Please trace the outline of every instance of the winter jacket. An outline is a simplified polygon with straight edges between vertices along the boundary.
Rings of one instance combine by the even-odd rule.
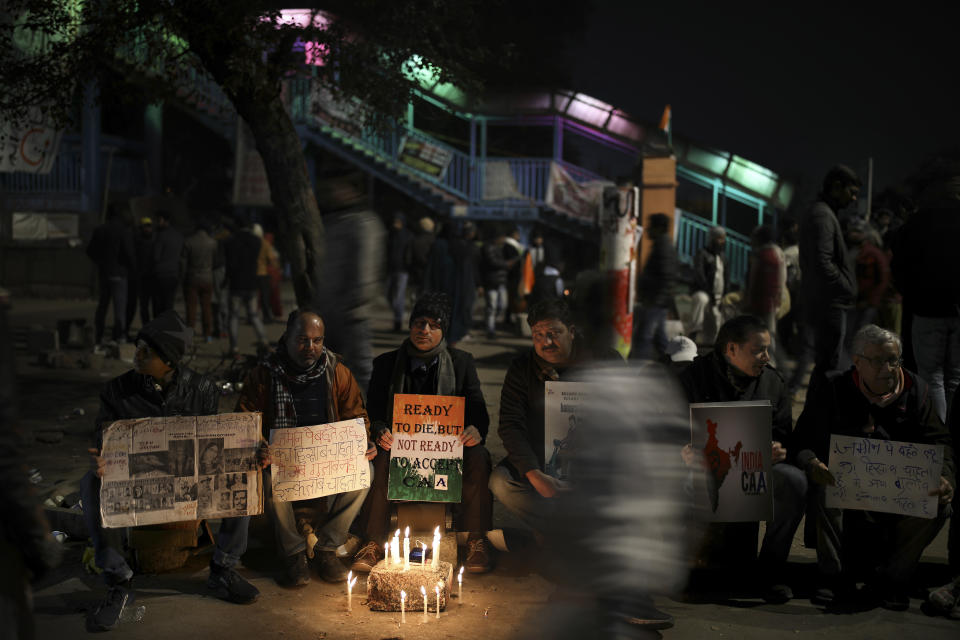
[[[413,236],[410,231],[405,228],[397,229],[391,228],[388,234],[387,243],[386,268],[388,273],[404,273],[408,271],[412,257],[412,246]]]
[[[486,439],[489,429],[489,415],[487,410],[473,356],[467,352],[449,347],[447,351],[452,360],[455,379],[455,391],[449,395],[465,398],[464,419],[464,427],[474,425],[480,433],[482,441]],[[390,393],[391,379],[393,370],[400,353],[399,349],[379,355],[373,362],[373,371],[370,381],[367,395],[368,403],[368,413],[372,424],[371,431],[377,433],[383,429],[390,429],[393,415],[393,397]],[[436,393],[438,364],[435,362],[428,366],[426,388],[433,389],[432,393]],[[427,395],[430,391],[422,390],[416,393]],[[407,371],[407,379],[409,382],[411,374]],[[405,388],[404,393],[413,393]]]
[[[780,308],[783,294],[786,283],[786,266],[782,250],[774,244],[769,244],[757,249],[752,257],[746,292],[745,307],[751,313],[763,315],[776,311]]]
[[[779,372],[769,365],[741,391],[735,388],[728,377],[729,365],[721,355],[714,351],[706,355],[698,356],[680,375],[680,381],[690,403],[747,401],[770,400],[772,407],[772,440],[780,442],[791,454],[792,426],[792,405],[785,382]]]
[[[227,279],[230,291],[234,293],[258,291],[258,284],[256,274],[261,245],[261,239],[252,234],[248,229],[242,229],[229,237],[224,243],[223,248]]]
[[[850,257],[835,213],[827,203],[821,200],[816,203],[811,211],[801,222],[799,242],[801,271],[803,275],[801,289],[805,308],[811,311],[828,306],[850,308],[856,299],[856,281]]]
[[[508,273],[512,265],[508,260],[506,254],[506,244],[491,242],[483,246],[482,277],[483,286],[487,289],[496,289],[503,285],[507,285]]]
[[[954,454],[949,433],[934,409],[927,384],[915,374],[904,369],[904,389],[899,397],[886,407],[880,407],[869,402],[858,387],[854,377],[855,369],[832,376],[827,383],[815,386],[814,395],[808,397],[804,410],[798,419],[796,433],[797,465],[804,469],[815,456],[826,465],[829,461],[830,434],[927,444],[944,444],[942,475],[954,485]],[[873,432],[864,430],[872,420]],[[931,478],[931,488],[935,488],[937,480]]]
[[[409,269],[411,282],[416,285],[422,284],[424,280],[424,276],[427,266],[431,250],[435,237],[433,233],[421,232],[412,237],[410,248],[410,260]]]
[[[170,226],[156,231],[153,247],[154,267],[153,274],[158,278],[180,278],[181,261],[184,245],[183,235],[176,229]]]
[[[184,271],[186,283],[196,282],[213,284],[213,269],[218,257],[218,244],[205,230],[200,229],[186,239],[184,246]]]
[[[339,355],[327,348],[326,385],[328,397],[327,416],[331,422],[335,422],[360,417],[364,419],[369,437],[369,419],[360,390],[350,370],[342,363]],[[272,372],[261,363],[246,375],[235,410],[239,412],[252,412],[259,411],[263,413],[262,427],[264,439],[269,440],[270,431],[274,426],[276,415],[272,376]]]
[[[165,390],[160,390],[151,377],[131,370],[106,383],[100,395],[100,404],[94,436],[96,447],[101,448],[103,429],[115,420],[151,417],[190,415],[213,415],[218,412],[219,392],[211,379],[183,366],[177,368],[172,380]]]
[[[133,237],[132,230],[128,227],[117,217],[110,221],[97,227],[94,231],[86,250],[87,255],[95,262],[99,269],[101,277],[107,278],[122,277],[127,277],[131,272],[135,272],[137,263],[133,245]]]
[[[717,268],[716,261],[716,255],[706,247],[702,247],[697,253],[694,259],[694,291],[703,291],[713,296],[714,290],[714,280]],[[721,295],[726,294],[729,284],[729,270],[727,260],[725,254],[721,253],[719,257],[723,268],[723,285]]]
[[[152,232],[148,236],[143,234],[141,230],[134,236],[133,243],[135,255],[137,276],[142,279],[146,279],[154,276],[154,263],[153,258],[154,242],[155,238]]]
[[[889,262],[885,252],[868,242],[864,242],[856,253],[855,268],[858,289],[857,304],[859,308],[879,307],[887,294],[890,282],[890,275]]]
[[[505,376],[501,392],[498,434],[508,454],[500,464],[506,467],[518,481],[528,472],[535,469],[543,470],[545,462],[544,440],[545,436],[545,381],[541,378],[534,349],[530,349],[513,359]],[[580,338],[574,342],[574,363],[557,370],[561,381],[574,381],[582,379],[584,372],[599,361],[622,362],[621,356],[610,348],[596,356],[589,354],[578,355]]]
[[[652,250],[643,268],[639,283],[640,297],[644,305],[662,308],[670,308],[673,304],[673,296],[678,275],[679,265],[677,254],[670,236],[665,234],[653,239]]]
[[[957,246],[960,235],[960,200],[953,202],[947,200],[926,208],[921,207],[899,230],[894,241],[892,268],[895,285],[903,296],[905,307],[911,308],[914,314],[925,317],[954,317],[960,314],[960,279],[955,277],[957,261]]]

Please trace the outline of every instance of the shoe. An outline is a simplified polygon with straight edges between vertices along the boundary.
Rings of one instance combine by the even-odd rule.
[[[285,571],[288,584],[294,587],[301,587],[307,585],[310,581],[309,566],[305,552],[299,552],[290,556],[285,559]]]
[[[793,599],[794,595],[789,585],[782,583],[768,584],[764,591],[763,596],[764,601],[770,604],[783,604]]]
[[[338,583],[346,580],[347,576],[347,571],[343,564],[337,556],[335,551],[321,550],[317,550],[313,561],[316,569],[322,579],[327,582],[334,583]]]
[[[492,568],[491,551],[485,538],[468,540],[468,552],[466,561],[464,566],[467,572],[472,573],[484,573],[489,572]]]
[[[218,565],[211,562],[210,567],[210,572],[207,583],[208,588],[214,590],[217,597],[238,604],[248,604],[257,600],[260,594],[259,590],[253,585],[237,573],[234,569]]]
[[[675,623],[674,617],[664,612],[658,610],[654,608],[631,614],[625,614],[625,620],[628,624],[648,630],[652,631],[669,629],[673,627]]]
[[[373,541],[369,541],[358,551],[354,557],[351,567],[352,572],[367,573],[371,571],[373,567],[383,559],[383,551],[379,544]]]
[[[931,605],[941,612],[946,614],[958,605],[958,596],[960,596],[960,584],[956,581],[942,586],[930,592],[928,599]]]
[[[135,595],[132,589],[132,582],[128,580],[111,586],[105,599],[96,606],[93,611],[88,614],[87,621],[87,630],[92,631],[106,631],[114,629],[119,623],[121,614],[126,606],[132,605],[135,601]]]

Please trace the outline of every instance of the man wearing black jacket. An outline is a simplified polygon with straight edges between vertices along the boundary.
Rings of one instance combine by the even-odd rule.
[[[558,299],[548,299],[530,308],[527,321],[531,328],[533,348],[515,358],[507,370],[501,392],[499,434],[508,455],[495,467],[490,476],[490,489],[499,501],[539,536],[543,533],[555,508],[557,494],[567,488],[564,482],[545,473],[545,381],[576,381],[598,360],[622,361],[618,353],[611,349],[597,357],[589,352],[576,332],[571,312],[565,301]]]
[[[447,346],[444,335],[449,326],[451,311],[448,295],[433,292],[421,295],[411,312],[409,338],[396,350],[385,353],[375,359],[367,396],[372,435],[378,446],[372,485],[360,516],[360,522],[365,524],[366,543],[355,556],[352,570],[367,572],[383,557],[382,546],[388,535],[389,505],[387,495],[390,452],[393,441],[391,427],[394,395],[398,393],[465,397],[464,428],[459,440],[463,443],[463,487],[457,522],[458,529],[468,531],[468,554],[465,565],[467,571],[477,573],[489,572],[492,563],[485,534],[492,528],[492,497],[489,490],[490,456],[483,444],[489,429],[489,417],[473,358],[469,353]]]
[[[828,172],[823,183],[823,190],[813,208],[801,221],[799,242],[800,264],[802,276],[801,289],[807,324],[812,334],[815,357],[815,365],[810,382],[811,389],[838,368],[846,330],[845,323],[846,312],[855,302],[857,289],[855,273],[845,243],[838,216],[843,209],[856,202],[861,183],[855,172],[847,166],[837,165]]]
[[[124,340],[126,336],[126,311],[128,290],[128,277],[136,275],[136,259],[134,252],[132,231],[124,219],[124,215],[117,206],[110,206],[108,210],[108,221],[95,229],[86,250],[87,254],[98,267],[99,285],[99,299],[95,314],[95,340],[99,344],[103,338],[105,330],[105,319],[107,307],[112,301],[113,305],[114,321],[112,335],[114,341]]]
[[[935,537],[950,515],[950,504],[954,491],[954,457],[950,435],[936,413],[928,385],[918,376],[902,367],[901,340],[895,333],[867,324],[855,334],[852,346],[854,367],[829,379],[809,397],[797,425],[795,445],[797,463],[815,484],[817,499],[817,554],[821,585],[814,599],[827,603],[853,595],[855,581],[850,560],[855,553],[868,563],[868,581],[885,608],[903,610],[909,607],[908,586],[923,550]],[[929,519],[895,514],[826,508],[824,487],[835,485],[835,479],[827,465],[831,434],[870,439],[944,445],[941,478],[930,480],[931,495],[939,495],[939,508],[935,516]],[[849,545],[851,529],[859,532],[855,545]]]
[[[108,382],[101,393],[99,412],[96,421],[95,448],[90,449],[95,467],[82,478],[80,487],[84,510],[84,518],[94,546],[96,565],[101,569],[108,588],[107,597],[88,614],[87,625],[91,631],[106,631],[115,627],[124,608],[135,601],[132,585],[133,572],[122,553],[116,530],[105,531],[100,520],[100,486],[106,462],[101,456],[103,429],[115,420],[180,415],[212,415],[218,412],[219,393],[211,380],[179,364],[192,335],[191,331],[174,311],[170,310],[160,314],[137,335],[134,369]],[[207,585],[219,597],[240,604],[254,602],[260,592],[233,569],[246,549],[249,520],[247,516],[223,519],[218,533]]]
[[[688,335],[695,338],[699,332],[698,343],[712,345],[722,322],[720,308],[721,299],[726,292],[729,282],[729,270],[725,254],[726,240],[726,230],[720,226],[714,226],[709,231],[707,244],[698,251],[694,259],[694,278],[692,299],[693,305],[690,324],[687,328]]]
[[[714,350],[709,354],[697,357],[679,376],[690,403],[769,400],[772,406],[772,442],[774,519],[768,523],[759,558],[759,565],[764,573],[764,599],[773,602],[785,602],[793,597],[791,588],[785,583],[784,572],[794,534],[804,514],[807,481],[802,471],[785,460],[791,449],[792,429],[791,401],[784,380],[774,368],[769,366],[771,338],[765,324],[753,316],[743,315],[730,320],[720,328]],[[683,457],[690,458],[689,444]]]

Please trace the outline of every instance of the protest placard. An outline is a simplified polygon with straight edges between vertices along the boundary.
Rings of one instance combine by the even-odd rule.
[[[262,477],[256,462],[256,449],[260,439],[261,413],[232,413],[207,416],[170,416],[115,421],[104,430],[102,456],[107,460],[100,493],[102,522],[106,528],[261,514],[263,510]]]
[[[463,397],[408,394],[395,394],[393,408],[393,438],[388,485],[389,500],[448,502],[460,502],[462,491],[463,447],[459,437],[463,430],[465,401]]]
[[[545,473],[559,479],[565,479],[569,475],[570,447],[573,435],[582,420],[583,405],[591,395],[594,384],[575,382],[545,381],[544,428],[544,447]]]
[[[706,466],[706,486],[711,509],[710,520],[717,522],[748,522],[773,519],[773,499],[771,479],[772,461],[772,408],[769,401],[746,402],[690,403],[691,436],[694,449],[702,450]]]
[[[831,434],[828,468],[835,478],[836,486],[826,487],[826,507],[865,510],[934,519],[938,509],[938,497],[927,495],[929,491],[938,488],[943,459],[943,445],[922,444]]]
[[[271,430],[270,436],[271,466],[271,485],[274,497],[277,501],[297,501],[370,487],[369,466],[365,456],[367,445],[366,427],[362,417],[329,424]]]

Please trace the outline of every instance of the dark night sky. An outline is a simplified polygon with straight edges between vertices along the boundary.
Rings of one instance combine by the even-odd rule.
[[[819,182],[830,165],[843,161],[866,174],[867,156],[874,157],[876,189],[901,182],[929,153],[960,144],[960,90],[960,38],[957,34],[957,10],[944,14],[949,3],[898,2],[881,9],[881,3],[857,3],[862,9],[807,2],[794,7],[724,2],[649,2],[596,0],[571,73],[575,89],[624,109],[642,121],[656,123],[665,104],[672,103],[674,132],[696,142],[738,154],[786,176]]]

